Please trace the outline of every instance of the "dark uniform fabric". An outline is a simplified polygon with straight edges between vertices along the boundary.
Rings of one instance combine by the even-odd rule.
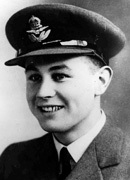
[[[121,130],[116,127],[111,126],[108,120],[103,128],[99,134],[95,139],[90,145],[79,161],[66,179],[67,180],[130,180],[130,155],[129,157],[130,151],[129,144],[123,134]],[[57,155],[52,136],[50,133],[44,136],[37,139],[32,140],[24,142],[14,144],[10,146],[5,150],[0,159],[0,180],[58,180],[58,174],[59,170],[58,161]]]

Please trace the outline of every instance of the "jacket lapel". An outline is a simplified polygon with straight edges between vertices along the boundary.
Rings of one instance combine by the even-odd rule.
[[[101,172],[99,167],[98,166],[96,155],[95,147],[95,143],[93,142],[89,147],[82,157],[77,164],[74,169],[70,174],[66,180],[75,180],[73,179],[80,180],[103,180]]]
[[[107,122],[99,134],[90,145],[77,164],[73,170],[70,174],[66,179],[67,180],[75,180],[73,179],[80,180],[103,180],[104,178],[103,179],[102,169],[103,169],[114,166],[118,165],[121,161],[122,157],[122,153],[124,146],[123,147],[124,141],[124,137],[121,130],[112,126],[111,126],[109,122]]]
[[[111,124],[108,119],[104,127],[95,140],[95,147],[96,149],[97,159],[99,166],[101,169],[106,167],[115,166],[121,163],[121,161],[123,157],[123,152],[125,148],[125,138],[123,133],[120,129],[116,127],[111,125]]]

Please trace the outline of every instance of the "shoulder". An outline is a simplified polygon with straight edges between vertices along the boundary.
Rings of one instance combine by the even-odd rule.
[[[127,150],[129,148],[128,155],[130,155],[130,140],[123,131],[123,130],[118,127],[114,124],[108,119],[106,123],[101,131],[98,135],[96,139],[96,143],[97,151],[101,154],[105,156],[109,156],[108,155],[112,158],[113,156],[115,160],[115,157],[122,157]]]
[[[52,138],[51,134],[47,134],[41,137],[30,140],[25,141],[21,142],[19,142],[9,145],[3,152],[0,158],[0,166],[4,161],[4,163],[10,159],[10,161],[13,161],[14,159],[19,157],[21,159],[26,156],[27,157],[33,158],[31,156],[35,157],[35,153],[36,154],[40,151],[45,149],[45,147],[47,147],[50,141],[51,144],[53,142],[52,139]]]
[[[54,154],[51,152],[55,152],[54,149],[55,148],[54,146],[53,139],[51,134],[47,134],[43,136],[42,137],[26,141],[12,144],[5,149],[0,158],[0,179],[13,179],[21,177],[21,179],[35,179],[35,177],[37,173],[40,173],[44,170],[42,169],[46,169],[47,160],[49,159],[50,155],[50,154]]]
[[[130,177],[130,137],[127,137],[125,133],[119,128],[112,124],[108,122],[107,122],[104,127],[100,133],[97,137],[96,142],[96,149],[98,160],[99,166],[101,169],[105,169],[102,171],[105,172],[104,175],[105,177],[109,177],[109,174],[112,174],[120,179],[122,177],[125,179],[129,179]],[[106,168],[108,167],[113,167],[111,168]],[[111,169],[112,171],[109,170]]]
[[[4,152],[8,150],[18,149],[17,150],[19,149],[20,150],[25,150],[27,148],[37,147],[37,145],[39,145],[44,146],[46,142],[46,141],[51,140],[51,134],[46,134],[40,137],[24,141],[21,142],[17,142],[10,145],[6,148]]]

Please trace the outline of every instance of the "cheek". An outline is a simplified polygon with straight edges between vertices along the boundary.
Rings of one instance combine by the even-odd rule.
[[[84,106],[88,105],[93,101],[94,97],[94,89],[92,85],[93,84],[89,84],[85,86],[80,86],[79,89],[75,95],[75,96],[77,100],[76,103],[77,101],[77,106],[82,106],[84,109]]]
[[[84,106],[85,103],[90,103],[87,101],[91,101],[94,97],[94,87],[92,81],[88,80],[89,81],[78,81],[70,83],[70,85],[67,85],[69,86],[63,88],[62,93],[64,97],[68,102],[69,105],[74,107],[75,105],[75,108],[80,106]]]
[[[34,87],[31,85],[27,83],[26,88],[26,98],[29,104],[34,102],[35,100],[36,94],[37,92],[36,87]]]

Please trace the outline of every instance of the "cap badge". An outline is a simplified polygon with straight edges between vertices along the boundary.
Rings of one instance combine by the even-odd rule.
[[[46,39],[49,35],[51,31],[51,29],[49,29],[49,26],[42,26],[41,21],[38,17],[32,16],[29,20],[30,27],[31,29],[26,31],[28,34],[29,39],[33,42],[41,42]]]

